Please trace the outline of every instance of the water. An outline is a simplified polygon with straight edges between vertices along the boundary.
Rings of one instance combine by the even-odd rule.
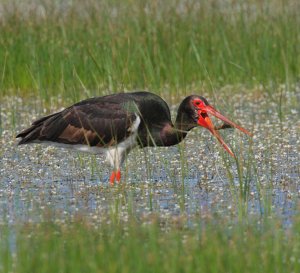
[[[167,148],[147,148],[143,150],[137,149],[130,154],[123,170],[123,180],[120,186],[110,187],[108,181],[110,167],[103,163],[103,156],[96,157],[51,147],[35,145],[16,146],[15,133],[45,112],[38,101],[30,102],[17,98],[5,98],[1,103],[1,107],[0,188],[0,219],[11,224],[42,221],[46,217],[50,217],[57,221],[62,221],[82,215],[98,223],[111,221],[115,215],[126,221],[130,212],[145,220],[155,213],[167,221],[183,216],[190,218],[190,222],[208,219],[216,216],[234,221],[242,209],[245,216],[256,217],[270,216],[281,218],[284,226],[292,226],[293,218],[299,210],[300,190],[300,139],[299,98],[296,93],[286,93],[286,102],[283,109],[284,115],[280,123],[278,116],[277,105],[262,97],[255,98],[251,95],[236,95],[229,98],[233,110],[229,116],[254,133],[253,142],[246,136],[232,130],[221,132],[226,140],[239,155],[243,179],[241,185],[238,175],[236,162],[225,154],[217,142],[208,132],[201,128],[195,128],[181,145]],[[232,177],[232,181],[225,166],[229,166]],[[220,112],[229,113],[225,106]]]

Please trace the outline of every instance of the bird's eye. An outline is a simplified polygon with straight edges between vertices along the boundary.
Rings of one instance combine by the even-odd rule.
[[[196,106],[200,106],[201,104],[201,102],[200,101],[195,101],[194,103]]]

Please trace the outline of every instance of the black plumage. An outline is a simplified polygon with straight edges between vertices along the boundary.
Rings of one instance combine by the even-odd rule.
[[[226,150],[232,155],[233,154],[216,130],[231,127],[235,127],[241,130],[245,133],[250,134],[248,131],[232,122],[223,116],[210,105],[205,98],[195,95],[188,96],[182,101],[179,107],[175,123],[172,123],[170,111],[166,102],[158,96],[149,92],[135,92],[131,93],[122,93],[87,99],[73,105],[61,111],[41,118],[33,122],[31,126],[18,134],[16,138],[21,138],[19,145],[23,144],[40,142],[57,143],[73,147],[80,146],[102,148],[107,148],[107,157],[114,168],[114,171],[111,177],[111,182],[120,179],[120,168],[125,156],[131,149],[137,145],[141,147],[150,146],[169,146],[177,144],[184,139],[189,130],[197,126],[202,126],[210,130],[214,136],[216,136]],[[211,113],[225,122],[227,124],[217,128],[212,125],[207,113]]]
[[[46,116],[33,122],[32,126],[18,134],[17,136],[22,138],[19,144],[24,144],[36,141],[47,141],[68,144],[85,144],[91,146],[106,147],[118,144],[123,141],[131,134],[130,127],[136,118],[136,114],[140,116],[141,122],[138,132],[138,142],[142,147],[147,146],[164,146],[162,135],[160,133],[161,129],[168,124],[173,127],[169,108],[165,101],[158,96],[148,92],[136,92],[132,93],[122,93],[100,97],[87,99],[73,105],[60,112]]]

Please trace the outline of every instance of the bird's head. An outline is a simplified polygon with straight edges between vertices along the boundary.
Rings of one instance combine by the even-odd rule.
[[[179,112],[184,113],[185,119],[188,119],[191,124],[195,127],[195,126],[199,126],[203,127],[207,129],[214,135],[229,154],[234,157],[234,154],[225,142],[217,130],[235,127],[247,135],[252,136],[252,134],[248,131],[242,127],[233,122],[219,112],[212,106],[208,102],[203,96],[192,95],[185,98],[182,102],[179,108]],[[221,126],[215,127],[209,115],[211,115],[223,121],[225,123]]]

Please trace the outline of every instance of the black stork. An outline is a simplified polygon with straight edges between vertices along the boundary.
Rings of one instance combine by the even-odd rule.
[[[223,140],[218,130],[227,128],[234,127],[251,136],[248,131],[225,117],[212,106],[208,102],[204,97],[195,95],[188,96],[180,103],[175,124],[172,123],[170,111],[166,102],[159,96],[149,92],[134,92],[132,93],[122,93],[87,99],[73,105],[59,112],[41,118],[33,122],[31,126],[18,134],[16,138],[21,138],[19,145],[31,143],[42,143],[71,148],[81,151],[98,154],[102,152],[106,153],[107,159],[113,168],[109,183],[119,182],[121,177],[120,167],[126,156],[135,146],[145,147],[150,146],[171,146],[177,144],[183,140],[191,129],[197,126],[205,127],[214,135],[230,155],[235,156]],[[224,124],[218,128],[214,126],[208,115],[212,115],[222,120]]]

